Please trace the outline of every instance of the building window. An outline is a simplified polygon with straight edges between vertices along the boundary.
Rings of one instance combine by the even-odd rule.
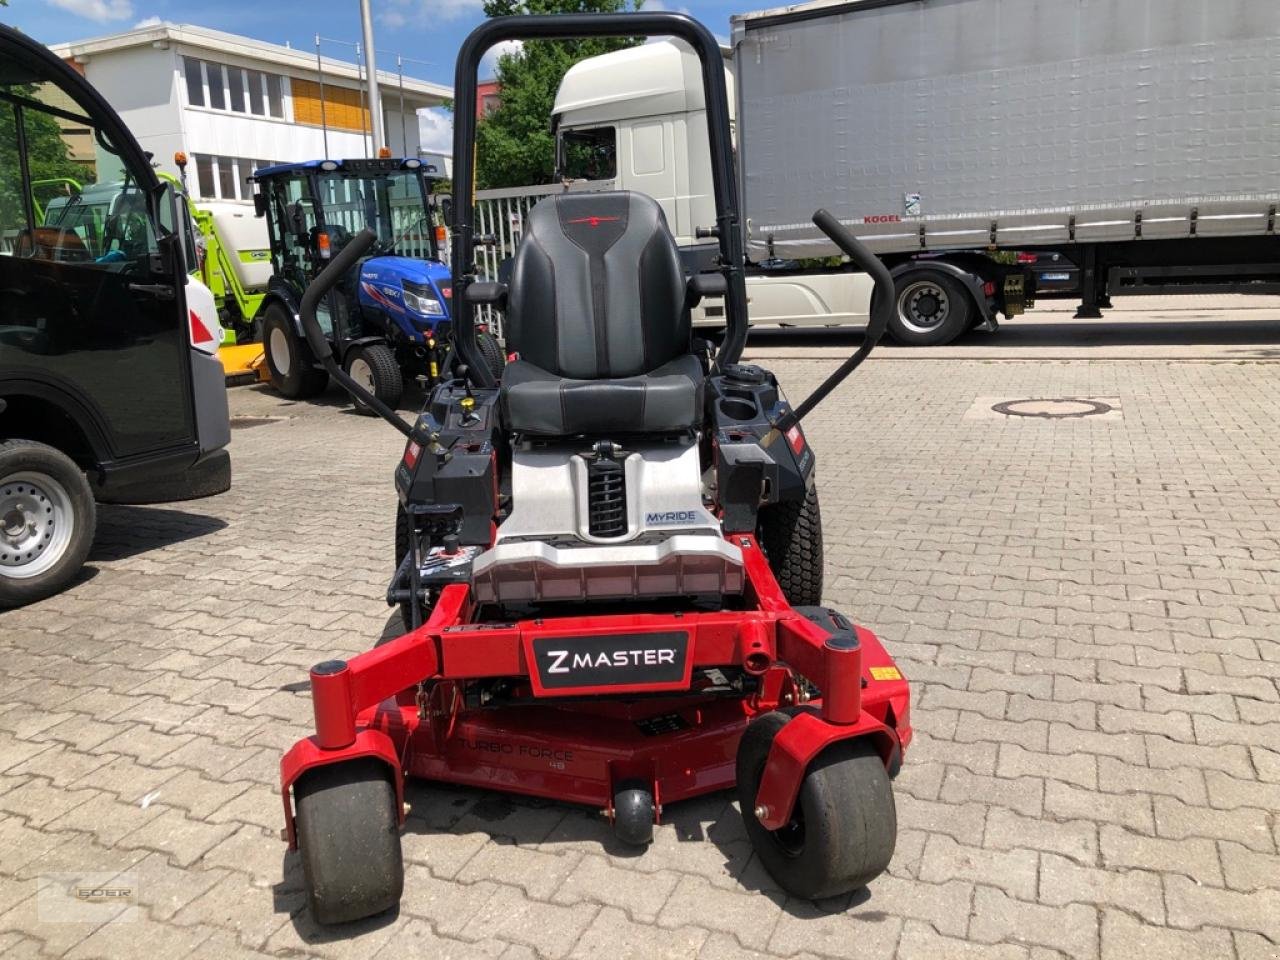
[[[216,159],[219,177],[219,195],[220,199],[232,200],[237,199],[237,178],[235,172],[235,162],[234,158],[219,155]]]
[[[227,75],[230,110],[241,113],[247,112],[246,108],[244,72],[241,68],[230,66],[226,67]]]
[[[188,57],[183,57],[189,105],[200,106],[205,106],[204,88],[201,61]]]
[[[266,74],[267,96],[270,116],[277,118],[284,118],[283,101],[281,90],[281,78],[274,74]]]
[[[215,109],[224,110],[226,106],[224,91],[223,68],[220,64],[205,63],[209,98],[209,105]]]
[[[264,78],[260,72],[249,70],[246,74],[248,87],[250,112],[255,115],[262,116],[266,113],[264,106]]]
[[[185,57],[183,59],[189,106],[206,107],[239,113],[285,119],[281,76],[235,66],[231,66]]]
[[[200,197],[204,199],[212,199],[217,197],[213,164],[213,158],[207,155],[197,155],[195,159]]]

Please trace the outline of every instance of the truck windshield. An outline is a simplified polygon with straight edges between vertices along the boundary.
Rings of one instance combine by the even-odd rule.
[[[419,171],[403,170],[389,173],[355,176],[338,171],[320,174],[317,179],[318,198],[326,225],[339,226],[354,234],[368,225],[377,234],[380,246],[387,249],[393,246],[399,255],[435,259],[434,238]]]

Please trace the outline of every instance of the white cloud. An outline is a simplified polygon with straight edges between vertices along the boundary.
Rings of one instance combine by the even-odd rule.
[[[377,16],[378,21],[384,25],[393,28],[401,27],[411,22],[426,25],[432,22],[455,20],[482,13],[483,0],[385,0]]]
[[[138,29],[161,25],[164,22],[160,16],[150,16],[139,21],[134,25],[134,29]]]
[[[132,0],[50,0],[53,6],[66,10],[76,15],[100,22],[126,19],[134,15]]]
[[[482,58],[479,70],[481,78],[495,74],[499,58],[504,55],[519,53],[523,48],[523,42],[517,39],[500,42],[488,50]]]
[[[417,112],[421,148],[426,151],[443,153],[447,156],[452,153],[453,122],[451,112],[440,108],[432,108]]]
[[[682,5],[673,5],[668,3],[663,0],[645,0],[641,9],[645,12],[670,11],[691,15],[692,12],[689,7]]]

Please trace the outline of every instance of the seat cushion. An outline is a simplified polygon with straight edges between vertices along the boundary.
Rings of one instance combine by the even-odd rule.
[[[583,380],[560,378],[525,360],[512,361],[504,370],[501,383],[501,402],[508,430],[538,436],[564,436],[576,434],[620,435],[630,433],[686,430],[701,421],[703,373],[697,357],[685,354],[647,374],[627,378]]]

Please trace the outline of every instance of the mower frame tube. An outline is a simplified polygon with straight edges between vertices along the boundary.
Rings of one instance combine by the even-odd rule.
[[[474,228],[476,77],[481,60],[491,47],[503,41],[533,39],[577,39],[594,37],[673,36],[685,40],[700,58],[705,97],[717,222],[715,231],[720,247],[719,267],[726,280],[726,337],[715,359],[719,368],[738,360],[746,343],[748,326],[743,247],[737,184],[734,174],[733,149],[729,139],[729,107],[722,52],[713,34],[704,26],[685,14],[642,11],[600,14],[520,15],[489,19],[471,32],[463,43],[456,61],[453,150],[455,199],[451,224],[455,345],[468,366],[468,377],[481,386],[494,386],[495,379],[480,355],[475,339],[474,305],[466,295],[466,288],[475,281]]]

